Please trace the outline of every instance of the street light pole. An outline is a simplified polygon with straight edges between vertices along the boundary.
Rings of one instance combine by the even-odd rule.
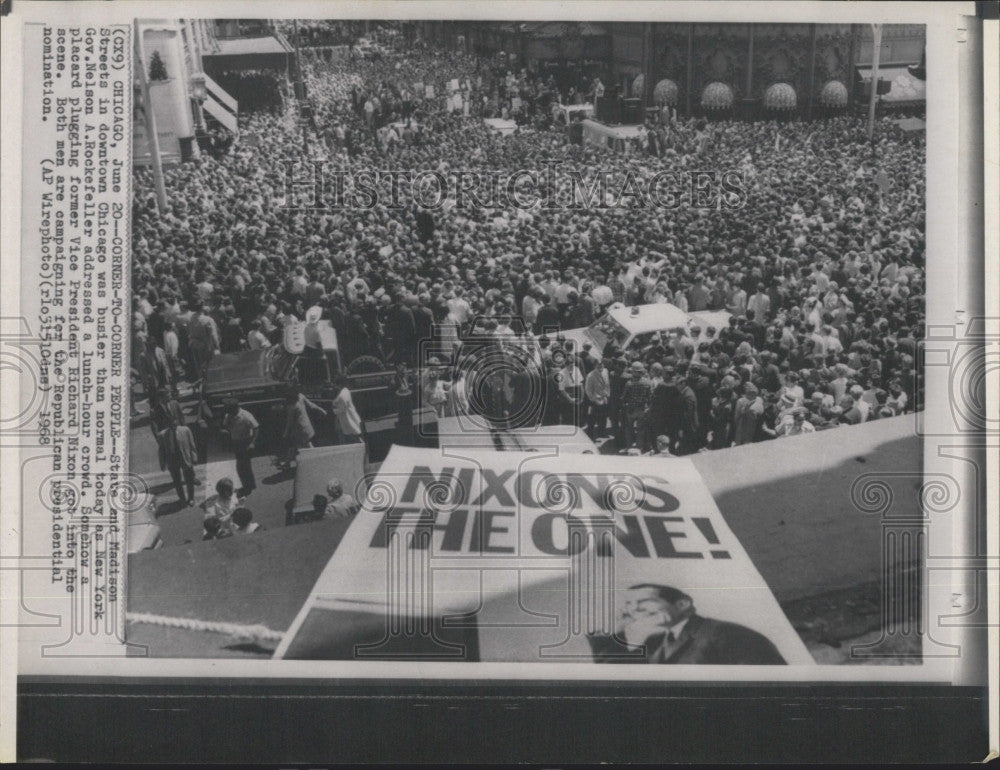
[[[161,214],[166,213],[167,200],[156,121],[155,112],[151,99],[144,59],[142,55],[139,21],[135,19],[133,32],[136,66],[138,70],[146,123],[158,209]]]
[[[880,57],[882,30],[882,24],[873,24],[873,59],[871,75],[871,88],[869,98],[869,111],[867,131],[867,137],[870,144],[873,139],[875,114],[876,110]]]
[[[303,107],[305,100],[305,85],[302,72],[299,37],[298,19],[293,20],[293,31],[295,39],[295,58],[296,80],[295,94],[298,111],[298,118],[301,125],[304,151],[307,155],[309,151],[308,132]]]

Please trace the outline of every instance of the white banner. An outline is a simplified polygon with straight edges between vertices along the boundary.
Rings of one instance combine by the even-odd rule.
[[[555,454],[469,450],[438,451],[396,446],[371,485],[367,503],[352,524],[276,653],[276,657],[307,659],[409,659],[542,662],[547,661],[765,665],[814,663],[811,657],[720,512],[689,459],[574,455],[572,464]]]

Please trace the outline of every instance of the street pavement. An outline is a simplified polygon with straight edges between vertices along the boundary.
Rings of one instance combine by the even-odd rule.
[[[231,477],[238,490],[240,486],[233,455],[223,436],[210,434],[207,441],[205,462],[196,467],[195,506],[182,506],[174,489],[169,472],[159,470],[157,442],[149,425],[148,402],[139,399],[130,428],[130,471],[141,476],[157,499],[156,516],[164,548],[200,541],[203,533],[202,523],[206,513],[205,507],[215,498],[215,485],[223,477]],[[286,505],[293,497],[294,471],[282,471],[275,466],[273,455],[254,457],[253,467],[258,487],[247,497],[245,505],[253,511],[255,520],[268,530],[285,526]],[[197,400],[188,390],[181,390],[181,402],[188,424],[194,423]]]

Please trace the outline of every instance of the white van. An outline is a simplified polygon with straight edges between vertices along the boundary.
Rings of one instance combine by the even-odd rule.
[[[718,330],[728,327],[731,314],[726,311],[702,311],[688,314],[670,303],[645,304],[628,307],[621,303],[613,303],[605,314],[586,327],[562,331],[561,336],[574,342],[577,348],[582,350],[584,344],[590,344],[590,356],[599,360],[607,343],[613,339],[622,351],[638,339],[644,339],[656,333],[666,334],[677,328],[689,329],[696,325],[703,330],[712,325]]]

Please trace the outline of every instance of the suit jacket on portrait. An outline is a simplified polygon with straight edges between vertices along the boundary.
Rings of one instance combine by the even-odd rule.
[[[785,665],[785,661],[772,642],[761,634],[738,624],[692,615],[675,641],[669,642],[666,634],[651,637],[647,642],[644,655],[629,650],[623,640],[610,636],[588,636],[597,663],[642,663],[741,665]]]

